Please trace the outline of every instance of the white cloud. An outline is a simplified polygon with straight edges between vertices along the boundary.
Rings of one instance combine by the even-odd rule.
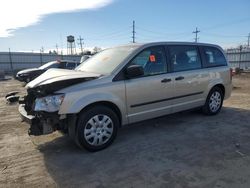
[[[100,8],[107,5],[114,0],[7,0],[1,2],[0,11],[0,37],[6,37],[11,36],[13,31],[21,27],[26,27],[36,23],[40,21],[42,17],[49,14],[65,12],[70,12],[89,9],[93,9]]]

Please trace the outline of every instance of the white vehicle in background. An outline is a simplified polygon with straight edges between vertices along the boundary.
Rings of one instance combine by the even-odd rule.
[[[93,56],[91,55],[83,55],[80,60],[80,63],[83,63],[84,62],[91,57]]]
[[[29,82],[32,80],[33,80],[48,70],[52,68],[69,69],[71,70],[76,68],[81,63],[71,60],[58,60],[56,61],[52,61],[45,64],[37,68],[35,68],[26,69],[19,71],[16,75],[16,79],[20,81],[28,83]]]

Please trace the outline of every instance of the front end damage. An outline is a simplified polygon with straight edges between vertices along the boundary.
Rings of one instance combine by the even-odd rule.
[[[37,88],[33,88],[35,89],[28,89],[27,91],[27,95],[23,97],[23,98],[19,100],[19,111],[21,115],[22,119],[30,124],[29,134],[32,135],[40,135],[49,134],[57,130],[66,130],[65,120],[66,116],[67,115],[60,115],[59,116],[58,111],[53,112],[39,111],[35,111],[35,102],[37,98],[40,98],[46,96],[44,92],[40,92],[42,91]]]
[[[72,119],[76,119],[74,114],[58,114],[58,111],[51,112],[38,110],[35,109],[36,104],[36,100],[48,96],[57,94],[56,92],[60,90],[69,86],[90,80],[94,79],[94,77],[89,78],[82,78],[67,80],[59,81],[44,85],[42,85],[32,88],[27,88],[27,95],[23,97],[19,101],[19,112],[21,116],[22,120],[30,124],[29,135],[36,135],[34,136],[49,134],[57,130],[61,130],[63,132],[67,132],[68,130],[69,123],[72,123]]]
[[[53,113],[43,112],[32,113],[33,115],[25,110],[26,105],[21,103],[20,101],[19,110],[20,114],[23,121],[25,121],[30,124],[29,133],[29,135],[33,135],[37,136],[40,135],[49,134],[57,130],[64,130],[64,127],[65,125],[62,120],[61,122],[59,115],[57,113]]]

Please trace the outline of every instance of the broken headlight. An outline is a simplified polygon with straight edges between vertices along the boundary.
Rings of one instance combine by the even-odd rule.
[[[55,112],[59,110],[60,106],[62,103],[64,98],[64,94],[60,94],[58,95],[48,96],[40,98],[37,98],[35,101],[35,107],[34,111],[42,111],[51,112]]]

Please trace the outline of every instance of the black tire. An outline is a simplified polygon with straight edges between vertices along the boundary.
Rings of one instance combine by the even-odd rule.
[[[219,113],[222,107],[223,103],[224,96],[222,90],[218,87],[213,87],[210,91],[207,97],[206,102],[204,106],[202,108],[203,113],[207,115],[215,115]],[[217,101],[218,102],[213,105],[212,103],[213,99],[213,97],[216,97],[214,96],[218,96],[219,99],[220,97],[220,101],[215,99],[215,101]]]
[[[77,145],[81,148],[85,148],[89,151],[93,152],[101,150],[107,147],[112,144],[117,134],[117,131],[120,123],[117,115],[114,111],[109,108],[105,106],[97,105],[99,106],[94,106],[88,109],[81,112],[79,116],[79,118],[77,122],[76,135],[75,141]],[[94,118],[98,117],[99,123],[94,119]],[[87,135],[86,135],[87,130],[88,131],[92,132]],[[88,140],[86,136],[91,136]],[[106,122],[103,119],[108,118]],[[110,123],[106,125],[104,123]],[[112,130],[112,132],[110,131],[108,130]],[[93,142],[92,144],[89,142]]]

